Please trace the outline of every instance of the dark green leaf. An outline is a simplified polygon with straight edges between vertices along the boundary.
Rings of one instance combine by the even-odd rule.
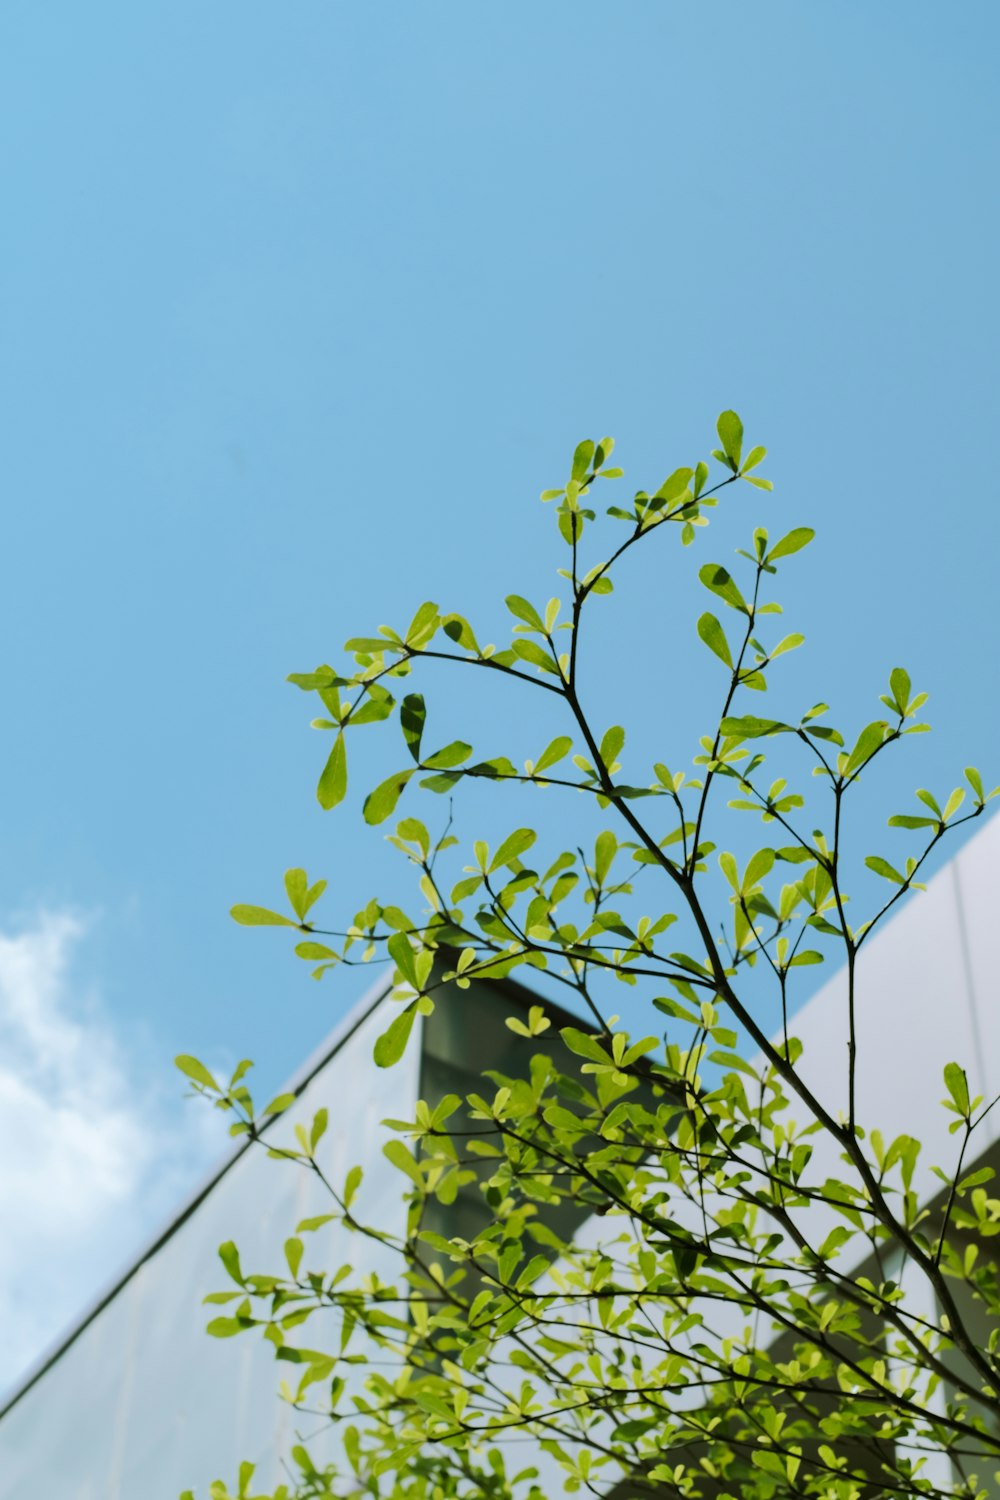
[[[418,694],[410,694],[403,698],[400,710],[400,720],[404,738],[414,760],[419,762],[423,730],[426,718],[426,709],[423,697]]]

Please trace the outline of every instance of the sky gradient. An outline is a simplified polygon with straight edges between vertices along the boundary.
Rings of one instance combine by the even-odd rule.
[[[171,1073],[173,1053],[259,1058],[263,1089],[291,1073],[363,987],[356,975],[317,987],[274,935],[240,932],[226,916],[233,901],[276,902],[287,865],[331,878],[332,911],[351,913],[376,890],[405,896],[407,877],[353,802],[330,819],[312,792],[325,750],[286,674],[334,658],[348,636],[406,620],[425,597],[501,628],[503,594],[548,598],[563,556],[538,491],[561,482],[578,438],[614,434],[629,494],[714,447],[715,414],[736,406],[752,441],[767,444],[774,497],[746,493],[718,537],[638,563],[587,668],[593,698],[632,722],[644,753],[666,742],[679,765],[707,724],[717,693],[695,634],[698,563],[728,558],[755,526],[814,525],[818,538],[781,587],[789,624],[809,638],[786,677],[794,700],[824,698],[855,727],[874,716],[889,668],[900,662],[930,694],[935,734],[914,748],[899,783],[947,789],[970,760],[998,781],[996,506],[998,128],[993,75],[1000,31],[996,6],[675,3],[365,6],[332,0],[14,4],[0,15],[0,350],[6,538],[0,602],[7,718],[0,895],[0,1028],[18,1036],[16,1078],[79,1103],[90,1035],[136,1148],[113,1145],[117,1176],[99,1203],[59,1142],[5,1144],[0,1199],[31,1218],[24,1180],[48,1180],[92,1207],[87,1268],[37,1311],[4,1378],[68,1317],[106,1260],[109,1273],[171,1185],[192,1176],[207,1149]],[[39,1039],[20,1030],[27,971],[37,989],[48,964],[48,1005],[81,1049],[55,1076]],[[43,1217],[24,1254],[58,1266],[58,1218]],[[491,831],[489,806],[470,797],[461,811],[464,838]],[[472,728],[488,732],[487,707],[471,698]]]

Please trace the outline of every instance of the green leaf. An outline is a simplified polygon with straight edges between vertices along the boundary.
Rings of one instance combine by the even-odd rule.
[[[343,731],[339,731],[317,786],[317,798],[320,804],[325,810],[329,810],[341,802],[346,794],[347,784],[347,773],[346,750]]]
[[[612,1436],[613,1441],[631,1443],[644,1435],[659,1425],[658,1419],[651,1418],[629,1420],[621,1423],[614,1429]],[[672,1481],[673,1477],[672,1471],[668,1470],[662,1477]]]
[[[903,668],[898,667],[893,669],[890,675],[890,689],[900,714],[904,714],[909,704],[911,689],[911,681],[909,675]]]
[[[973,767],[966,767],[964,773],[976,797],[978,803],[983,803],[985,800],[983,783],[979,771]]]
[[[574,1027],[565,1027],[560,1030],[560,1035],[567,1048],[576,1055],[604,1064],[608,1064],[611,1060],[607,1051],[593,1034]],[[580,1123],[574,1118],[572,1127],[577,1128]]]
[[[749,609],[735,582],[725,568],[717,564],[706,564],[700,570],[698,576],[703,585],[722,599],[733,608],[749,615]]]
[[[745,870],[742,885],[742,889],[745,894],[761,881],[772,870],[775,860],[775,852],[769,848],[763,848],[752,856]]]
[[[241,1268],[238,1249],[234,1242],[228,1241],[219,1246],[218,1255],[230,1278],[242,1286],[244,1283],[244,1278]]]
[[[379,1068],[386,1068],[392,1066],[403,1056],[416,1016],[416,1001],[412,1001],[393,1021],[387,1029],[376,1041],[373,1052],[374,1061]]]
[[[618,847],[616,836],[609,830],[605,830],[598,835],[595,842],[595,863],[594,872],[598,884],[602,886],[605,882]]]
[[[650,509],[661,509],[672,504],[683,497],[687,491],[688,485],[693,475],[693,471],[689,468],[683,467],[674,471],[663,483],[652,497],[650,503]],[[692,498],[689,494],[688,499]]]
[[[377,654],[387,649],[400,649],[394,646],[386,639],[375,637],[350,638],[345,644],[344,649],[357,654],[372,655]],[[298,680],[293,677],[288,680]]]
[[[528,1263],[518,1274],[516,1288],[520,1293],[530,1286],[549,1269],[551,1263],[549,1257],[540,1253],[533,1256]]]
[[[282,926],[297,927],[297,923],[287,917],[264,908],[256,906],[239,904],[231,908],[230,915],[239,925],[254,926]]]
[[[492,873],[498,869],[509,864],[516,859],[536,842],[537,835],[532,829],[522,828],[515,831],[504,840],[493,857],[487,873]]]
[[[355,1165],[348,1172],[346,1176],[343,1197],[345,1208],[349,1208],[354,1199],[363,1179],[363,1168],[359,1165]]]
[[[512,762],[506,757],[501,756],[486,761],[477,763],[474,767],[468,768],[469,772],[488,779],[502,779],[515,777],[519,774]]]
[[[526,599],[514,593],[506,597],[505,602],[508,609],[514,616],[538,630],[544,633],[544,623],[537,611]]]
[[[553,765],[566,756],[572,748],[572,739],[568,736],[559,736],[550,743],[534,766],[534,773],[537,774]]]
[[[439,794],[449,791],[460,781],[460,773],[453,771],[444,771],[425,778],[420,783],[421,787]]]
[[[250,1324],[237,1318],[229,1318],[222,1317],[211,1320],[206,1326],[206,1333],[215,1338],[231,1337],[243,1332]]]
[[[335,960],[341,956],[324,944],[307,941],[296,945],[295,951],[296,955],[303,959],[312,961]]]
[[[378,825],[391,815],[406,784],[415,773],[415,769],[408,769],[393,775],[380,784],[365,800],[363,809],[364,819],[369,825]]]
[[[448,769],[461,764],[468,759],[472,752],[472,747],[467,743],[460,741],[455,741],[428,757],[423,763],[424,768],[431,769]]]
[[[283,1113],[294,1104],[296,1097],[295,1093],[287,1092],[276,1096],[268,1103],[263,1111],[264,1115],[277,1115]]]
[[[420,979],[417,971],[415,953],[406,935],[402,933],[395,933],[388,940],[386,946],[389,954],[405,981],[418,991],[421,987]]]
[[[373,695],[358,708],[350,713],[349,721],[352,727],[358,727],[370,723],[383,721],[391,715],[395,700],[387,693],[383,696],[375,696],[376,688],[371,686],[368,691]]]
[[[426,718],[426,709],[423,697],[418,694],[410,694],[403,698],[400,709],[400,721],[405,741],[414,760],[419,763],[423,730]]]
[[[878,856],[867,856],[864,862],[867,868],[898,885],[902,886],[906,884],[905,878],[887,861],[883,858]]]
[[[442,622],[443,629],[447,635],[464,649],[476,655],[481,654],[479,645],[471,626],[467,620],[460,615],[454,613],[443,617]]]
[[[418,649],[426,645],[433,636],[440,622],[440,618],[437,605],[428,601],[421,605],[414,617],[404,639],[408,646]]]
[[[946,822],[950,819],[963,803],[965,799],[965,793],[963,788],[956,788],[949,797],[942,812],[942,820]]]
[[[709,612],[701,615],[697,623],[697,633],[704,643],[732,670],[733,664],[730,648],[722,626],[718,619]]]
[[[175,1065],[182,1073],[193,1081],[218,1093],[219,1087],[210,1071],[196,1057],[181,1054],[174,1058]]]
[[[419,819],[411,817],[400,820],[396,832],[398,837],[404,841],[417,844],[424,856],[428,855],[430,847],[430,836],[426,827]]]
[[[314,1151],[328,1127],[328,1112],[326,1108],[321,1108],[315,1112],[310,1132],[310,1145]]]
[[[330,667],[325,665],[318,668],[313,673],[303,674],[289,674],[286,680],[304,691],[312,691],[333,686],[337,680],[337,676]]]
[[[770,550],[767,555],[766,561],[773,562],[783,557],[791,555],[801,550],[814,539],[815,533],[812,528],[800,527],[792,530],[777,542]]]
[[[517,656],[535,666],[548,674],[559,676],[559,670],[552,658],[542,647],[538,642],[520,637],[513,642],[513,651]]]
[[[935,828],[939,825],[937,819],[907,815],[894,815],[888,819],[888,826],[912,830],[923,828]]]
[[[717,423],[717,430],[720,442],[734,472],[739,469],[742,452],[743,428],[741,420],[734,411],[726,410],[720,414]]]
[[[293,1280],[297,1279],[304,1250],[303,1242],[296,1235],[286,1240],[284,1248],[290,1275]]]
[[[285,885],[291,906],[302,922],[311,907],[325,891],[328,882],[321,880],[309,887],[305,869],[295,868],[285,872]]]
[[[879,720],[868,724],[861,732],[847,762],[846,773],[850,775],[861,768],[883,744],[888,726],[887,722]]]
[[[382,1151],[387,1160],[399,1170],[406,1174],[418,1187],[423,1185],[423,1175],[413,1155],[408,1149],[404,1142],[398,1139],[391,1139],[382,1146]]]
[[[586,477],[595,452],[595,443],[591,440],[583,440],[576,447],[572,461],[571,478],[578,484],[582,484]]]
[[[944,1082],[950,1096],[959,1114],[966,1118],[969,1116],[970,1100],[967,1078],[963,1069],[956,1062],[950,1062],[945,1067],[943,1071]]]
[[[742,739],[768,736],[784,732],[792,732],[792,726],[779,721],[769,720],[752,716],[726,717],[721,721],[720,730],[724,736]]]
[[[610,774],[625,743],[625,730],[620,726],[612,726],[605,733],[602,739],[600,749],[600,757]]]
[[[769,653],[769,659],[773,660],[788,651],[796,649],[804,643],[805,637],[801,634],[795,633],[787,636],[780,641]]]

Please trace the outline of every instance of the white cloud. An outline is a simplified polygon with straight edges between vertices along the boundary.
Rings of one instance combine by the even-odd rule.
[[[42,913],[13,936],[0,934],[0,1329],[0,1390],[1,1394],[108,1282],[215,1150],[203,1126],[206,1112],[171,1108],[156,1088],[147,1089],[115,1038],[110,1022],[73,972],[74,953],[87,928],[83,919],[65,912]]]

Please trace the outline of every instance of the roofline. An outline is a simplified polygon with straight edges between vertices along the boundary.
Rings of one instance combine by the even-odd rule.
[[[149,1260],[153,1258],[196,1211],[223,1178],[256,1142],[250,1138],[233,1147],[206,1175],[175,1214],[151,1238],[113,1282],[100,1292],[63,1334],[32,1363],[0,1407],[0,1422],[20,1401],[77,1340]],[[281,1092],[300,1096],[319,1073],[354,1034],[391,991],[391,980],[383,976],[374,982],[318,1046]],[[488,981],[525,1009],[540,1003],[559,1025],[588,1024],[584,1018],[567,1011],[564,1007],[509,976]],[[282,1115],[273,1115],[260,1126],[258,1135],[269,1129]]]
[[[0,1421],[62,1356],[126,1286],[146,1262],[153,1258],[193,1214],[218,1184],[253,1145],[253,1139],[246,1139],[232,1149],[210,1170],[176,1213],[152,1236],[120,1275],[96,1297],[65,1333],[36,1359],[0,1407]],[[392,984],[383,976],[368,989],[314,1051],[281,1092],[300,1096],[332,1057],[342,1048],[389,992]],[[272,1115],[259,1127],[258,1135],[268,1130],[282,1115]]]

